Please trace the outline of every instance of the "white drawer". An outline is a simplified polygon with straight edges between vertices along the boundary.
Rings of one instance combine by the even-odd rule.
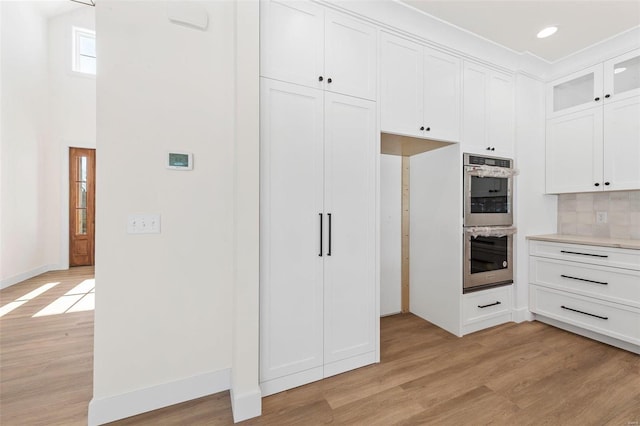
[[[529,277],[530,283],[567,291],[640,308],[640,271],[602,266],[531,256],[530,260]]]
[[[530,310],[534,313],[621,340],[635,344],[640,344],[640,310],[635,308],[616,304],[587,297],[564,292],[535,285],[530,285]]]
[[[510,315],[512,310],[512,286],[505,286],[492,289],[484,290],[463,295],[463,325],[485,320],[499,316]]]
[[[636,270],[640,270],[640,250],[605,247],[540,241],[531,240],[530,243],[530,255],[592,264],[622,268]]]

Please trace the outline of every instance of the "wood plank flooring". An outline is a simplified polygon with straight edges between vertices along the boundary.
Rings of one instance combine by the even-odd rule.
[[[640,424],[640,356],[539,323],[507,324],[458,338],[410,314],[382,318],[381,323],[382,362],[263,399],[263,416],[242,423],[248,425],[319,425],[323,424],[356,425],[634,425]],[[87,423],[87,408],[92,392],[93,311],[31,318],[34,314],[93,273],[92,268],[74,268],[69,271],[47,273],[4,290],[0,294],[0,308],[48,282],[61,282],[55,287],[0,318],[0,425],[82,425]],[[229,425],[233,423],[228,391],[118,421],[113,425]]]

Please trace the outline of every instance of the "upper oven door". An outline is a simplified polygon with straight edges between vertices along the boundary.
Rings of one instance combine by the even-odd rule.
[[[512,202],[512,177],[503,177],[481,176],[476,175],[472,166],[465,166],[464,179],[464,226],[484,226],[513,225]]]

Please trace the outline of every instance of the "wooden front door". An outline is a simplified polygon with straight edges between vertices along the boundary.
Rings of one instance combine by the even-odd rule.
[[[95,208],[95,149],[70,148],[69,157],[69,237],[69,266],[85,266],[94,264]]]

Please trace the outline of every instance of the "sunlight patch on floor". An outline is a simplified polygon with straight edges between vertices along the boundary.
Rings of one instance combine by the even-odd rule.
[[[19,307],[25,303],[35,298],[40,295],[59,284],[59,282],[50,282],[52,283],[47,283],[36,289],[17,299],[16,300],[5,305],[0,308],[0,317],[5,315]]]
[[[95,279],[86,279],[77,285],[72,289],[32,316],[38,317],[93,310],[95,306]]]

